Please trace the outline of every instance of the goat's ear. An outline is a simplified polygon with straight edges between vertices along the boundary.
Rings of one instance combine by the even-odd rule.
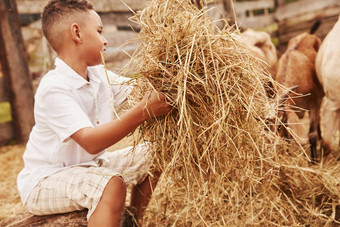
[[[201,0],[191,0],[191,3],[195,5],[200,11],[203,7],[204,2]]]
[[[316,36],[314,38],[313,48],[314,48],[316,52],[319,50],[321,43],[321,39]]]

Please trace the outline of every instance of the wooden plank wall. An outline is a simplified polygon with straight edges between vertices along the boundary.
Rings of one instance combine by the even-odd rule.
[[[135,11],[144,8],[146,4],[146,1],[126,0],[90,0],[93,4],[96,11],[100,13],[115,12],[125,12],[129,11],[129,7],[130,8]],[[47,4],[48,0],[17,0],[18,8],[19,13],[26,14],[40,14],[45,5]]]
[[[121,1],[123,0],[91,0],[94,6],[94,8],[101,16],[103,23],[117,26],[119,28],[127,28],[131,26],[135,28],[135,25],[128,19],[133,15],[132,11],[136,11],[141,9],[145,7],[146,1],[127,0]],[[18,8],[19,13],[23,15],[32,15],[41,14],[44,7],[47,4],[48,0],[17,0]]]
[[[130,0],[91,0],[95,9],[101,16],[104,23],[108,21],[112,24],[116,25],[119,27],[127,27],[127,25],[134,27],[132,23],[127,19],[133,15],[131,11],[136,11],[142,9],[146,6],[146,0],[142,1]],[[274,9],[275,5],[274,0],[249,0],[251,1],[234,2],[234,5],[238,22],[243,27],[251,27],[253,28],[266,26],[274,22],[274,15],[268,11],[270,9]],[[41,14],[43,8],[49,0],[17,0],[19,13],[24,14]],[[225,0],[214,0],[209,4],[215,6],[220,10],[222,4],[222,11],[225,4]],[[254,10],[260,10],[264,9],[264,14],[260,15],[254,15]]]
[[[274,0],[260,0],[256,1],[249,1],[235,2],[234,5],[236,13],[236,17],[239,25],[240,27],[251,28],[257,28],[264,27],[273,23],[274,23],[274,14],[269,12],[271,11],[269,10],[274,10],[275,6],[275,4]],[[259,15],[254,15],[254,11],[263,9],[264,13]]]
[[[279,7],[275,15],[276,19],[278,22],[278,30],[277,34],[281,44],[283,45],[287,44],[290,39],[295,36],[304,32],[309,32],[312,27],[318,20],[321,21],[320,27],[315,34],[319,37],[323,39],[328,33],[334,25],[338,19],[340,12],[340,0],[299,0],[299,1],[284,5]]]

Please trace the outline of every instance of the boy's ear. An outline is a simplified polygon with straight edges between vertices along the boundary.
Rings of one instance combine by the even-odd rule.
[[[72,40],[73,40],[77,43],[81,43],[82,41],[80,32],[80,28],[78,24],[77,23],[73,23],[70,27],[71,36]]]

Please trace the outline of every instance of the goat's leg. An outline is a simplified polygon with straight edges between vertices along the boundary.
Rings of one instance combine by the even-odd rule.
[[[311,161],[312,163],[316,163],[318,161],[318,157],[317,146],[318,138],[317,131],[313,130],[315,131],[310,131],[309,135],[309,139],[311,155]],[[311,130],[313,126],[311,124]]]

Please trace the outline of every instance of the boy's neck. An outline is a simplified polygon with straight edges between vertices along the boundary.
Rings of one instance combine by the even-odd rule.
[[[82,62],[75,58],[64,56],[63,57],[62,55],[58,57],[61,59],[70,67],[78,74],[86,80],[88,81],[88,77],[87,64]]]

